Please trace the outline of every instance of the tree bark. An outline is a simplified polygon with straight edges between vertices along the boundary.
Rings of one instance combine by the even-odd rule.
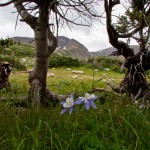
[[[125,93],[127,93],[134,103],[136,100],[142,97],[143,97],[144,101],[145,101],[150,98],[150,93],[149,91],[150,87],[145,76],[145,71],[147,71],[150,67],[149,58],[150,60],[150,52],[147,52],[149,51],[145,49],[143,38],[143,26],[145,21],[142,20],[142,21],[138,28],[131,32],[128,36],[131,36],[135,33],[139,31],[141,33],[140,34],[142,45],[141,45],[139,54],[135,55],[133,49],[129,47],[130,46],[126,43],[118,40],[120,38],[127,37],[127,35],[126,34],[122,35],[119,34],[115,29],[112,24],[112,16],[111,11],[112,13],[112,8],[120,2],[119,0],[113,1],[114,0],[109,0],[109,2],[108,4],[108,0],[104,0],[104,4],[106,13],[106,24],[109,40],[110,44],[118,50],[114,53],[118,55],[122,55],[125,57],[125,61],[122,66],[122,68],[127,68],[127,72],[123,80],[121,81],[120,86],[120,92]]]
[[[29,91],[29,99],[32,103],[34,107],[38,108],[46,105],[50,102],[56,103],[60,101],[65,100],[67,96],[58,95],[48,90],[46,86],[47,86],[46,81],[48,68],[49,62],[49,56],[53,53],[57,46],[57,39],[51,31],[49,25],[49,13],[50,13],[49,9],[50,3],[52,1],[46,1],[41,5],[37,8],[39,8],[39,15],[38,17],[32,16],[32,15],[28,13],[27,9],[25,9],[21,0],[14,0],[14,4],[18,12],[22,18],[21,21],[23,21],[27,23],[34,31],[35,39],[35,45],[36,51],[34,67],[33,71],[30,72],[29,77],[30,90]]]
[[[35,37],[35,44],[36,50],[35,63],[33,71],[30,74],[29,81],[31,88],[30,87],[29,97],[35,106],[40,107],[44,104],[44,100],[46,91],[46,78],[48,69],[49,57],[50,55],[48,47],[48,31],[49,25],[48,27],[49,21],[49,11],[47,6],[46,5],[42,5],[39,9],[39,16],[36,23],[37,23],[37,25],[34,29]]]
[[[10,64],[8,63],[1,63],[0,61],[0,90],[4,88],[9,88],[10,84],[9,83],[9,76],[11,71],[10,68]]]

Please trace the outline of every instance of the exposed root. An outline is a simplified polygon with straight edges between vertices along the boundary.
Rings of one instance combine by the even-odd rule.
[[[129,95],[129,96],[132,100],[133,103],[138,103],[139,99],[142,98],[143,98],[142,105],[141,103],[140,108],[144,108],[144,106],[146,103],[146,102],[150,100],[150,94],[149,89],[150,91],[150,86],[146,79],[145,72],[146,71],[149,69],[150,69],[149,61],[150,57],[150,52],[146,51],[146,52],[140,54],[127,58],[126,59],[124,64],[123,64],[125,68],[129,69],[128,70],[125,76],[125,77],[120,84],[120,91],[123,92],[124,92]]]
[[[50,91],[47,89],[46,88],[45,95],[45,99],[44,104],[46,107],[50,105],[51,102],[55,107],[57,105],[55,104],[62,102],[60,101],[65,101],[66,99],[69,95],[61,95],[55,94],[55,93]]]
[[[31,87],[29,91],[29,98],[35,108],[38,108],[42,106],[41,101],[42,86],[42,85],[38,79],[34,79],[31,83]]]

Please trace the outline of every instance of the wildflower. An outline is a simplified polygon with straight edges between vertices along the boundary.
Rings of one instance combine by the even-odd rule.
[[[93,101],[97,99],[97,98],[98,97],[93,94],[90,95],[89,93],[85,93],[85,97],[80,97],[76,100],[75,104],[79,104],[84,103],[84,107],[88,110],[90,107],[91,106],[96,109],[96,105],[95,104]]]
[[[70,112],[69,110],[70,116],[73,110],[74,110],[74,106],[75,104],[73,98],[73,96],[70,96],[70,97],[66,99],[67,100],[60,103],[63,107],[64,108],[61,112],[60,114],[64,114],[70,107]]]

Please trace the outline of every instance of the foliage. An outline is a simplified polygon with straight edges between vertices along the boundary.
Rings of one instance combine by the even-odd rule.
[[[32,46],[25,44],[18,44],[20,45],[14,44],[16,45],[12,45],[10,48],[13,54],[14,52],[15,56],[24,57],[29,57],[34,58],[35,54],[35,48]]]
[[[94,67],[95,68],[102,70],[106,68],[108,68],[113,71],[120,72],[120,69],[122,62],[120,59],[113,57],[99,56],[100,57],[96,57],[88,58],[87,63]]]
[[[11,57],[8,55],[0,55],[0,62],[9,62],[10,63],[12,68],[15,68],[21,70],[26,70],[26,69],[25,65],[20,62],[19,58],[15,57],[16,56],[11,56]]]
[[[75,66],[73,67],[78,67],[83,65],[83,63],[76,58],[76,59],[73,58],[68,56],[62,55],[62,56],[55,53],[56,54],[52,54],[50,57],[49,66],[50,68],[57,67],[65,66],[66,67],[70,67]]]
[[[99,69],[109,68],[114,71],[120,71],[120,69],[121,61],[118,59],[114,57],[107,57],[103,56],[99,57],[94,57],[88,58],[87,63],[83,60],[79,60],[78,58],[74,58],[64,55],[60,55],[56,53],[53,53],[49,60],[49,66],[50,68],[59,67],[78,67],[87,65],[89,67],[93,67]],[[7,61],[12,64],[13,69],[14,68],[21,69],[25,69],[25,67],[33,67],[35,51],[35,48],[32,46],[26,44],[20,43],[22,44],[14,44],[1,50],[0,60],[3,61]]]
[[[150,4],[148,0],[134,0],[132,1],[128,1],[128,5],[127,2],[123,4],[125,8],[126,9],[124,14],[119,16],[117,22],[113,24],[117,32],[118,33],[119,33],[121,38],[127,38],[128,42],[130,42],[130,38],[132,38],[138,42],[142,42],[143,46],[145,46],[149,41],[149,31],[150,25],[149,27],[150,19],[150,14],[149,16],[150,8],[149,10]],[[139,27],[140,24],[144,24],[143,25]],[[135,33],[139,33],[139,35],[137,34]],[[134,31],[135,29],[135,32],[131,32]],[[130,33],[132,34],[129,34]]]
[[[33,58],[35,54],[35,48],[29,45],[23,44],[16,44],[16,42],[11,42],[11,44],[6,44],[9,42],[7,41],[12,41],[13,40],[9,39],[3,40],[1,41],[4,41],[5,45],[6,46],[2,46],[4,47],[0,49],[1,54],[0,55],[0,61],[6,62],[5,61],[10,63],[12,68],[24,70],[26,70],[26,66],[27,67],[33,66],[33,62],[34,62]]]
[[[14,44],[15,42],[10,38],[5,39],[1,38],[0,41],[0,46],[1,48],[8,47]]]

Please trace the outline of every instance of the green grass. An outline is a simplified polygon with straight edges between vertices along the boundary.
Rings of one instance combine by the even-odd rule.
[[[135,105],[133,105],[126,95],[118,95],[110,91],[106,93],[105,92],[97,93],[102,99],[96,101],[97,109],[86,110],[78,106],[78,110],[70,115],[67,113],[63,115],[59,115],[62,109],[59,104],[55,107],[44,108],[39,110],[35,110],[31,108],[16,107],[13,103],[16,99],[5,101],[0,101],[0,150],[136,150],[150,150],[150,109],[140,111]],[[54,73],[56,77],[47,77],[48,87],[51,90],[59,94],[68,94],[76,92],[84,92],[94,87],[102,87],[107,88],[107,84],[101,80],[105,77],[108,82],[110,78],[114,78],[115,82],[119,83],[124,74],[115,73],[110,71],[106,72],[102,71],[95,72],[93,81],[93,70],[85,68],[71,68],[77,70],[82,70],[86,73],[82,75],[78,75],[78,78],[74,79],[71,77],[75,74],[65,68],[55,68],[48,71]],[[28,73],[18,72],[10,75],[11,90],[9,92],[5,90],[0,91],[0,96],[8,98],[14,97],[19,98],[17,97],[27,96],[29,87],[28,82]]]
[[[23,43],[18,45],[16,44],[9,47],[10,48],[12,53],[16,55],[14,56],[28,57],[32,57],[32,59],[35,55],[35,48],[33,46],[25,44],[23,44]]]

